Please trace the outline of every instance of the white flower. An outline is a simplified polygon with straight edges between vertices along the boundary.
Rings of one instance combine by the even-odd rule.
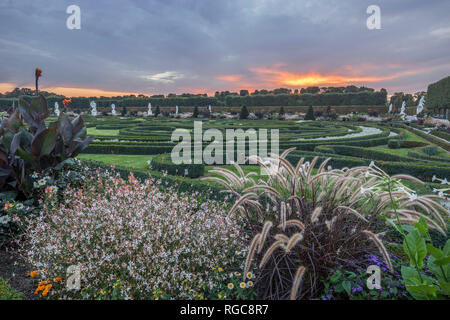
[[[445,177],[441,182],[441,184],[449,184],[449,183]]]
[[[40,179],[38,182],[39,186],[42,186],[46,184],[46,180],[44,179]]]
[[[371,161],[369,165],[369,167],[373,167],[375,165],[374,162],[375,161]]]
[[[409,195],[409,197],[410,201],[414,201],[417,200],[418,197],[416,193],[413,193]]]
[[[38,176],[37,172],[35,172],[32,174],[32,178],[38,178]]]
[[[433,175],[432,179],[432,183],[433,182],[437,179],[435,175]]]
[[[10,220],[10,217],[6,215],[1,217],[0,218],[0,223],[2,223],[4,225],[8,224]]]

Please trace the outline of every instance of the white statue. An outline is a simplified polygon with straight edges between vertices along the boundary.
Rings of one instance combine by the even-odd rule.
[[[392,102],[389,106],[389,111],[387,112],[391,113],[392,111],[392,106],[393,108]]]
[[[424,108],[424,104],[425,96],[422,96],[417,107],[416,114],[417,115],[422,112]]]
[[[59,106],[58,102],[55,102],[55,107],[54,111],[55,115],[59,117],[60,113]]]
[[[148,105],[148,110],[147,115],[150,116],[152,115],[152,109],[151,111],[152,107],[150,102]]]
[[[210,104],[209,107],[209,112],[212,113],[212,109]]]
[[[96,103],[93,101],[90,102],[91,111],[91,115],[93,116],[97,116],[97,114]]]
[[[178,105],[176,105],[175,115],[176,114],[177,115],[179,110],[178,107]]]
[[[404,100],[402,103],[400,114],[401,115],[405,116],[407,114],[405,113],[406,107],[406,103]]]
[[[111,112],[114,117],[116,115],[115,104],[111,104]]]

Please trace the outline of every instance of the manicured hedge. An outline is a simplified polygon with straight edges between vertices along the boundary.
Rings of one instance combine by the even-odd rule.
[[[418,141],[414,141],[397,139],[390,139],[388,143],[388,147],[392,149],[407,148],[411,148],[422,147],[427,145],[427,143],[422,142]]]
[[[429,85],[427,91],[426,101],[426,105],[427,109],[442,108],[450,108],[450,76],[442,79],[436,82]]]
[[[151,161],[151,165],[152,169],[163,172],[167,172],[168,174],[193,178],[196,178],[204,175],[205,164],[174,164],[170,159],[170,154],[163,154],[158,156],[153,157]]]
[[[415,129],[405,125],[401,125],[404,126],[402,127],[413,133],[425,139],[426,140],[431,142],[448,151],[450,151],[450,143],[448,143],[444,141],[441,139],[435,137],[420,130]]]

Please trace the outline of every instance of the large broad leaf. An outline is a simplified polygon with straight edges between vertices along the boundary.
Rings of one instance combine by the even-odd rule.
[[[77,116],[76,118],[72,120],[72,124],[74,136],[75,135],[83,128],[84,128],[84,122],[81,116]]]
[[[38,163],[36,158],[29,152],[23,149],[19,146],[17,150],[17,155],[22,159],[28,164],[32,166],[32,167],[36,167],[36,166]]]
[[[401,273],[405,286],[407,290],[411,295],[411,296],[417,300],[427,300],[432,298],[436,296],[436,293],[438,288],[433,284],[431,280],[423,275],[419,275],[416,269],[412,267],[402,266],[401,269]]]
[[[22,117],[31,129],[33,131],[35,131],[38,126],[38,122],[32,115],[37,113],[31,111],[30,105],[22,98],[20,98],[19,101],[19,110]]]
[[[419,231],[414,230],[408,234],[405,238],[403,244],[404,251],[407,253],[410,259],[410,266],[417,266],[422,269],[423,265],[423,261],[427,254],[426,244]]]
[[[33,138],[33,134],[32,134],[23,127],[21,127],[19,131],[21,134],[20,145],[21,147],[29,152],[31,152],[31,145]]]
[[[21,132],[19,132],[15,134],[11,142],[10,148],[10,152],[13,156],[16,152],[16,151],[19,146],[21,139]]]
[[[75,161],[71,158],[67,158],[69,159],[66,159],[55,166],[54,169],[59,170],[63,168],[65,164],[71,164],[71,165],[75,163]]]
[[[42,120],[46,119],[49,115],[49,111],[47,101],[45,97],[42,94],[38,96],[40,97],[35,97],[31,99],[30,106],[31,111],[37,115],[37,120]]]
[[[34,138],[31,147],[32,153],[34,156],[39,158],[46,155],[50,154],[53,150],[55,146],[56,142],[56,133],[54,129],[53,128],[49,128],[42,131],[37,135]]]
[[[76,146],[71,155],[71,157],[75,157],[86,148],[87,148],[90,143],[94,140],[94,137],[92,136],[90,136],[86,138],[86,139]]]
[[[63,141],[65,145],[69,145],[72,138],[72,125],[68,118],[67,114],[62,113],[59,117],[58,121],[57,130],[58,134],[61,135]]]
[[[433,253],[429,258],[427,264],[429,269],[438,279],[440,283],[441,287],[450,281],[450,264],[449,260],[450,254],[450,238],[444,247],[442,251],[437,249]],[[438,250],[441,253],[437,253]]]
[[[19,114],[17,110],[13,112],[13,114],[8,118],[7,122],[7,125],[8,129],[14,133],[16,133],[19,129],[21,125],[21,122],[19,118]]]

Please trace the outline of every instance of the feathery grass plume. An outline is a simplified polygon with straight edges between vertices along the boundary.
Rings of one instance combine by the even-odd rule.
[[[352,213],[357,217],[365,222],[368,222],[368,220],[364,217],[357,211],[352,208],[345,206],[338,206],[337,209],[343,209],[348,211]]]
[[[298,267],[302,266],[309,270],[310,286],[302,287],[297,296],[315,298],[321,289],[320,279],[326,278],[334,266],[345,257],[359,257],[365,254],[381,252],[390,265],[389,257],[381,241],[369,227],[379,225],[379,215],[392,215],[391,194],[398,205],[397,209],[402,218],[411,222],[422,215],[431,227],[439,226],[439,232],[443,230],[441,213],[445,212],[436,197],[413,197],[414,191],[401,184],[401,180],[395,181],[396,189],[390,194],[385,189],[385,180],[390,178],[386,173],[374,165],[349,168],[324,170],[326,166],[322,163],[314,174],[313,169],[319,159],[315,157],[310,163],[301,158],[294,170],[285,157],[287,152],[279,157],[275,155],[266,160],[256,157],[260,166],[264,168],[266,163],[279,162],[279,170],[268,177],[266,181],[260,180],[256,183],[252,181],[242,190],[234,191],[237,198],[232,210],[245,210],[245,217],[254,230],[265,230],[256,235],[257,241],[253,239],[245,267],[248,269],[257,251],[264,256],[256,263],[261,267],[259,280],[263,289],[262,295],[263,299],[288,299],[292,287],[291,276]],[[275,236],[270,236],[266,221],[271,221],[278,229],[279,233]],[[302,235],[301,246],[302,250],[291,250],[301,236],[292,237],[297,233]],[[284,254],[274,254],[275,250],[280,247],[284,249]],[[235,183],[228,182],[224,179],[228,185],[235,188]],[[374,240],[375,246],[367,245]],[[396,178],[410,178],[401,175]],[[326,223],[317,223],[320,219]],[[328,245],[331,239],[333,245]]]
[[[255,252],[258,248],[259,241],[261,236],[261,234],[257,234],[253,239],[250,245],[248,255],[247,253],[247,257],[244,268],[244,275],[246,275],[249,270],[250,266],[254,256]]]
[[[287,235],[281,234],[277,234],[273,237],[277,240],[280,240],[285,242],[287,244],[289,241],[289,237],[285,236]]]
[[[264,225],[264,226],[260,234],[261,234],[257,253],[260,253],[263,247],[265,241],[273,224],[271,221],[267,221]]]
[[[244,194],[246,192],[258,190],[263,190],[269,192],[278,197],[281,197],[281,194],[274,188],[270,186],[264,185],[254,185],[256,186],[252,186],[243,190]]]
[[[285,248],[286,253],[290,253],[291,249],[300,241],[303,239],[303,234],[299,233],[296,233],[290,238],[288,244],[287,242],[286,250]]]
[[[286,204],[283,200],[280,205],[281,206],[280,211],[280,218],[283,231],[285,230],[286,226],[286,219],[287,221],[286,214]]]
[[[435,208],[432,204],[433,201],[432,201],[428,199],[427,200],[420,198],[419,198],[415,201],[422,204],[430,210],[428,212],[436,218],[442,226],[446,227],[446,225],[442,217],[439,212],[439,210]],[[443,208],[444,210],[446,209],[444,208]]]
[[[302,230],[305,230],[305,226],[300,220],[294,219],[290,219],[292,220],[287,220],[285,224],[287,226],[285,227],[292,226],[296,226]],[[279,228],[281,229],[283,227],[282,224],[279,224],[278,227]]]
[[[318,206],[320,207],[316,207],[313,212],[311,216],[311,222],[314,223],[318,221],[318,218],[319,216],[322,212],[322,207]]]
[[[376,245],[383,256],[391,272],[394,272],[392,264],[387,251],[380,239],[373,233],[372,232],[367,230],[363,230],[362,233],[366,234]]]
[[[279,247],[285,248],[285,245],[283,240],[277,240],[268,248],[261,261],[259,265],[259,268],[261,268],[266,264],[268,260],[271,256],[274,251]]]
[[[301,158],[298,162],[295,170],[295,174],[298,175],[300,171],[305,159],[303,158]]]
[[[445,236],[447,235],[445,231],[435,222],[431,219],[425,215],[419,212],[413,210],[401,209],[397,211],[399,212],[397,213],[402,214],[406,216],[411,215],[420,218],[420,217],[424,218],[427,222],[429,227],[435,229],[439,232]],[[391,212],[392,214],[395,212]],[[447,227],[445,226],[444,226],[445,228]]]
[[[309,166],[306,176],[306,178],[307,184],[308,184],[312,183],[310,181],[310,177],[313,169],[318,159],[318,156],[314,157],[310,165]]]
[[[403,174],[399,174],[401,175],[395,175],[390,178],[392,178],[406,180],[408,180],[422,184],[424,184],[424,182],[419,179],[409,175]]]
[[[231,216],[232,213],[237,210],[238,207],[241,207],[241,203],[242,205],[248,198],[255,197],[259,197],[254,193],[247,193],[237,200],[233,206],[230,210],[228,217]]]
[[[304,266],[300,266],[297,270],[292,287],[291,291],[290,300],[295,300],[298,290],[300,283],[303,277],[304,273],[306,269]]]

